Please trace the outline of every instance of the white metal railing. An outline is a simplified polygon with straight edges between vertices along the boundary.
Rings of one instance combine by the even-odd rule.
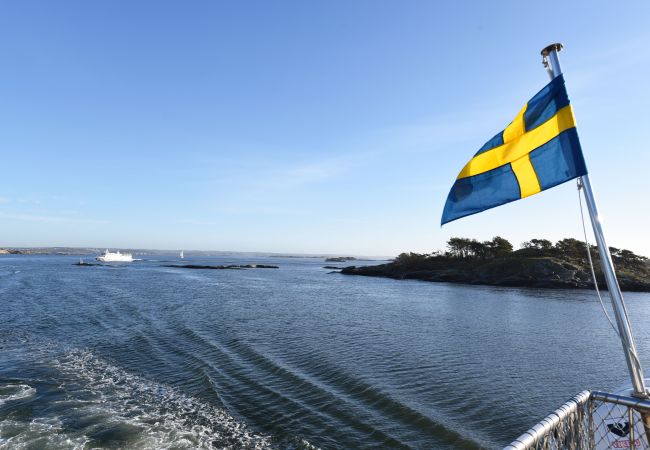
[[[642,416],[650,413],[650,401],[631,397],[595,391],[582,391],[503,449],[505,450],[560,450],[564,449],[577,450],[596,450],[615,449],[650,450]]]

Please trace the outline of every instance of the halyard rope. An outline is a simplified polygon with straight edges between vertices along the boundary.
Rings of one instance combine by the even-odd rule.
[[[620,334],[618,332],[617,328],[611,319],[606,309],[598,286],[593,262],[591,254],[590,245],[588,241],[584,216],[581,193],[582,189],[582,184],[579,178],[577,182],[579,203],[582,226],[585,244],[592,277],[594,285],[602,310],[615,333],[621,338]]]
[[[583,209],[581,192],[583,187],[582,180],[578,178],[577,183],[579,202],[581,219],[585,244],[592,277],[594,285],[602,310],[615,333],[624,344],[628,352],[634,360],[636,366],[640,368],[640,362],[636,353],[626,342],[619,333],[617,328],[613,322],[606,309],[597,283],[593,261],[592,259],[590,246],[588,241],[586,229]]]

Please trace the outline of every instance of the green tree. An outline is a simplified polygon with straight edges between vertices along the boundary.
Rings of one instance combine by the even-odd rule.
[[[617,257],[615,257],[615,260],[629,266],[639,266],[643,265],[647,262],[648,258],[636,254],[629,250],[622,249],[617,252]]]
[[[545,252],[552,250],[553,246],[552,242],[548,240],[544,239],[531,239],[531,240],[523,243],[521,248],[527,248],[539,250]]]
[[[402,253],[395,258],[394,262],[399,265],[406,267],[411,267],[419,265],[419,264],[428,257],[425,255],[409,252],[411,253]]]
[[[470,249],[473,257],[479,259],[483,259],[488,258],[490,254],[489,247],[487,242],[480,242],[474,239],[470,243]]]
[[[466,238],[453,237],[448,240],[447,245],[449,254],[454,257],[461,258],[468,258],[471,254],[471,240]]]
[[[586,247],[584,242],[577,240],[573,238],[566,238],[557,242],[554,247],[559,254],[563,256],[577,258],[581,258],[585,257],[586,253]]]
[[[496,257],[502,257],[507,256],[512,253],[513,247],[511,243],[507,240],[499,236],[495,236],[491,241],[486,241],[486,244],[490,250],[491,256]]]

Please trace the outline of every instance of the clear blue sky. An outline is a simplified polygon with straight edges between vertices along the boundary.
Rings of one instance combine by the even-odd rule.
[[[516,244],[533,237],[580,237],[576,188],[571,182],[538,195],[439,227],[440,215],[450,186],[463,165],[485,141],[504,128],[529,98],[548,81],[538,51],[547,44],[561,40],[566,46],[562,62],[586,157],[610,244],[650,255],[648,183],[650,128],[650,2],[533,2],[325,1],[164,2],[160,1],[24,1],[3,3],[0,15],[0,146],[3,164],[0,179],[0,246],[87,246],[392,255],[404,251],[432,251],[453,235],[487,239],[500,234]]]

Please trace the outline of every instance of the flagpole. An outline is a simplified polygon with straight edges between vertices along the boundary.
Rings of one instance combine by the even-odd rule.
[[[579,179],[584,193],[598,249],[602,269],[610,296],[617,324],[619,336],[622,343],[635,397],[649,398],[648,392],[646,388],[642,368],[637,355],[636,347],[624,301],[615,273],[614,267],[609,248],[606,243],[595,200],[588,175],[584,175]],[[548,46],[542,50],[545,66],[552,80],[562,73],[558,53],[563,48],[562,44],[556,43]],[[650,420],[646,425],[650,425]]]

